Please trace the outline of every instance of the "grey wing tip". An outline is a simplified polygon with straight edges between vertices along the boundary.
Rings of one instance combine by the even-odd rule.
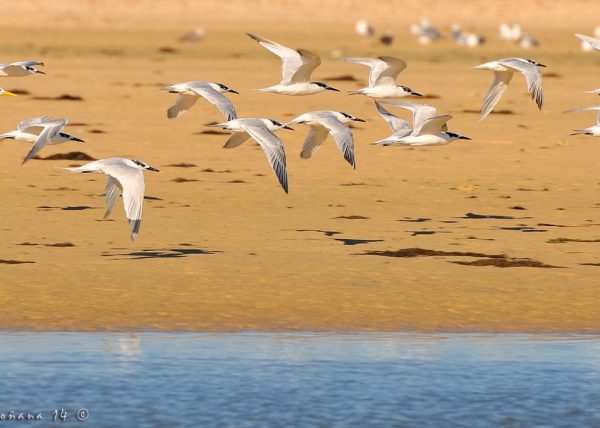
[[[138,235],[141,224],[141,219],[136,219],[138,220],[130,220],[131,226],[131,237],[132,241],[134,241]]]

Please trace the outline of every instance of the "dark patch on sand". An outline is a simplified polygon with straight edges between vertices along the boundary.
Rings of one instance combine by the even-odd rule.
[[[18,88],[16,89],[9,89],[8,91],[13,93],[17,95],[30,95],[30,92],[27,90]]]
[[[96,134],[105,134],[106,132],[102,130],[98,129],[92,129],[88,131],[89,133]]]
[[[489,114],[506,115],[511,115],[515,114],[512,110],[506,109],[503,109],[499,110],[494,110]],[[467,113],[480,114],[481,112],[480,110],[472,109],[463,109],[462,111],[463,113]]]
[[[48,244],[43,244],[44,246],[49,247],[56,247],[60,248],[67,247],[74,247],[76,246],[72,243],[68,242],[62,242],[58,243]]]
[[[400,219],[396,221],[409,222],[415,222],[417,223],[430,221],[432,219],[428,218],[407,218],[405,217],[404,219]]]
[[[555,238],[545,241],[548,243],[563,243],[572,242],[591,243],[596,243],[600,242],[600,239],[584,239],[564,238]]]
[[[61,94],[63,95],[52,97],[42,96],[38,96],[32,97],[32,99],[37,100],[57,100],[78,101],[83,101],[83,99],[81,96],[68,94]]]
[[[192,255],[205,255],[219,253],[223,251],[211,250],[205,250],[197,248],[167,248],[165,249],[144,249],[144,250],[126,253],[116,253],[112,254],[107,252],[100,254],[104,257],[114,257],[115,260],[124,258],[137,259],[160,259],[183,258]]]
[[[144,196],[144,200],[156,200],[161,201],[164,199],[158,198],[160,197],[150,196]]]
[[[36,263],[32,261],[11,260],[5,259],[0,259],[0,264],[23,264]]]
[[[351,239],[337,238],[333,238],[337,241],[341,242],[345,245],[351,245],[351,246],[355,245],[366,244],[376,242],[385,242],[382,240],[378,239],[374,240],[362,239]]]
[[[558,266],[548,265],[538,261],[526,258],[510,258],[506,257],[501,259],[481,259],[469,262],[467,261],[452,261],[449,263],[471,266],[492,266],[501,268],[520,267],[549,268],[561,268]]]
[[[470,213],[468,213],[463,217],[460,218],[471,219],[513,219],[515,218],[511,216],[497,215],[489,215]]]
[[[231,133],[229,132],[213,129],[207,129],[209,130],[198,131],[200,132],[195,132],[194,135],[228,135]]]
[[[495,229],[500,230],[516,231],[527,232],[546,232],[549,230],[543,229],[537,229],[533,227],[529,226],[516,226],[512,227],[498,227]]]
[[[528,210],[525,207],[521,206],[512,206],[508,208],[511,208],[509,209],[518,210]]]
[[[197,167],[197,165],[190,163],[179,163],[177,164],[171,164],[166,166],[171,167],[175,167],[186,168]]]
[[[329,237],[340,234],[342,233],[338,231],[331,231],[315,229],[298,229],[295,231],[302,232],[317,232],[322,233],[327,236]]]
[[[158,52],[171,54],[179,52],[178,51],[178,49],[168,46],[164,46],[157,49]]]
[[[247,183],[246,181],[239,179],[236,179],[232,180],[226,182],[228,183],[239,184],[243,183]]]
[[[370,218],[359,215],[349,215],[347,216],[340,216],[332,218],[334,219],[349,219],[353,220],[364,219],[368,219]]]
[[[437,233],[438,232],[425,230],[423,231],[408,231],[406,232],[411,233],[411,236],[426,235],[432,235]]]
[[[341,75],[328,77],[323,78],[323,80],[328,81],[342,81],[359,82],[360,80],[350,74],[343,74],[345,75]]]
[[[210,173],[231,173],[231,170],[215,170],[211,168],[204,168],[206,169],[202,169],[201,172]],[[256,175],[258,175],[257,173]]]
[[[76,152],[60,153],[50,155],[46,157],[41,157],[35,156],[31,159],[42,160],[73,160],[88,161],[92,161],[96,160],[96,159],[83,152],[75,151]]]
[[[191,179],[179,177],[172,179],[171,181],[178,183],[196,182],[200,181],[196,179]]]

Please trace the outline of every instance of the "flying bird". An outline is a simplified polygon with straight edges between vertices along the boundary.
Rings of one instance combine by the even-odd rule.
[[[64,143],[68,141],[83,142],[85,141],[62,131],[69,121],[65,118],[55,119],[50,119],[48,115],[31,119],[24,120],[17,125],[17,129],[0,135],[0,139],[11,139],[34,143],[31,149],[24,159],[22,165],[34,156],[47,144],[51,145]]]
[[[582,107],[572,109],[564,112],[564,113],[568,113],[582,111],[596,111],[596,125],[587,128],[575,130],[573,132],[571,135],[583,135],[600,136],[600,105],[594,105],[590,106]]]
[[[226,148],[233,148],[239,146],[248,139],[252,138],[260,145],[277,177],[280,184],[284,191],[288,194],[288,185],[286,165],[286,159],[284,147],[280,139],[273,133],[281,128],[288,129],[293,129],[278,121],[270,119],[258,118],[239,118],[227,122],[210,125],[222,128],[233,132],[223,147]]]
[[[108,175],[108,179],[105,190],[105,198],[107,207],[104,215],[104,219],[108,218],[120,194],[123,193],[123,202],[127,219],[131,226],[131,240],[134,241],[138,235],[141,223],[145,186],[143,170],[160,171],[141,161],[122,158],[109,158],[91,162],[79,167],[63,168],[66,170],[75,173],[83,173],[98,172]]]
[[[20,77],[25,76],[36,73],[41,74],[47,74],[35,67],[39,65],[43,66],[45,63],[33,60],[29,60],[27,61],[22,61],[0,64],[0,77]]]
[[[277,56],[282,60],[282,79],[280,83],[276,85],[258,90],[262,91],[288,95],[309,95],[328,90],[340,92],[338,90],[331,87],[327,84],[322,82],[314,82],[310,81],[310,75],[321,63],[320,58],[315,54],[304,49],[292,49],[253,34],[247,33],[249,37],[256,41],[262,46]]]
[[[221,83],[214,83],[202,81],[192,81],[172,85],[165,88],[159,89],[161,90],[179,94],[176,101],[167,111],[167,118],[172,119],[178,117],[183,114],[193,106],[200,97],[204,98],[216,106],[225,116],[228,121],[236,118],[236,112],[233,105],[230,100],[222,94],[229,93],[239,94],[238,92]]]
[[[300,124],[305,124],[309,126],[309,131],[302,148],[301,155],[301,159],[308,159],[317,151],[324,142],[328,134],[330,134],[346,160],[355,169],[354,143],[352,133],[349,127],[344,124],[352,121],[365,122],[365,120],[358,118],[347,113],[334,111],[314,111],[308,113],[302,114],[285,125]]]
[[[340,59],[340,61],[364,65],[370,68],[369,81],[369,86],[355,91],[351,91],[350,94],[361,94],[375,98],[398,98],[412,95],[417,97],[422,95],[405,86],[400,86],[396,85],[396,79],[399,73],[407,67],[406,61],[398,58],[387,56],[381,56],[376,58],[364,58],[352,57]]]
[[[490,62],[474,67],[475,69],[494,70],[494,80],[485,98],[479,121],[482,121],[491,112],[502,96],[509,84],[515,71],[521,72],[525,77],[528,91],[541,111],[543,104],[543,97],[542,76],[538,67],[544,67],[546,66],[530,59],[511,57]]]

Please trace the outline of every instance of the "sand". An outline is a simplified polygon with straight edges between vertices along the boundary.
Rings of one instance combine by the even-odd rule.
[[[600,147],[594,137],[569,136],[570,130],[593,125],[594,113],[561,114],[565,109],[596,103],[598,98],[581,92],[600,87],[600,53],[582,53],[572,32],[592,33],[597,2],[528,2],[516,17],[511,7],[522,2],[470,2],[458,10],[448,1],[382,3],[383,9],[369,9],[361,2],[284,2],[275,7],[271,3],[163,2],[54,2],[40,13],[31,13],[40,2],[24,1],[3,4],[14,20],[1,30],[0,53],[3,60],[40,58],[49,74],[0,80],[5,89],[24,89],[31,95],[0,98],[2,132],[11,130],[20,120],[46,114],[71,120],[67,131],[87,141],[44,148],[41,157],[79,150],[94,158],[125,156],[144,160],[162,171],[146,174],[146,199],[140,237],[132,244],[122,207],[117,205],[109,221],[104,221],[104,175],[70,175],[57,168],[84,163],[76,160],[33,160],[21,167],[28,144],[6,140],[0,143],[0,302],[0,328],[46,330],[319,330],[543,332],[600,332]],[[450,129],[473,138],[443,147],[417,149],[373,146],[369,143],[390,134],[368,99],[329,92],[307,97],[287,97],[253,91],[277,82],[279,62],[243,34],[247,31],[318,52],[324,61],[312,78],[326,81],[345,92],[365,85],[366,68],[333,61],[329,53],[337,48],[347,55],[396,55],[410,63],[399,81],[415,90],[439,97],[425,100],[453,117]],[[288,152],[289,195],[284,194],[255,143],[224,151],[225,135],[201,134],[208,122],[223,120],[215,108],[202,101],[176,121],[165,118],[174,96],[153,90],[167,84],[198,79],[223,82],[241,93],[230,96],[241,116],[270,117],[284,121],[311,110],[337,108],[369,121],[355,126],[357,169],[353,172],[330,139],[310,161],[298,156],[307,128],[279,132]],[[539,113],[518,75],[497,108],[511,114],[493,114],[479,124],[477,112],[491,81],[491,74],[471,69],[484,61],[512,55],[528,56],[548,65],[544,78],[545,106]],[[458,49],[447,39],[429,47],[420,47],[408,32],[408,24],[424,14],[437,23],[447,22],[444,13],[491,37],[488,46],[472,50]],[[497,24],[503,19],[517,18],[541,40],[541,48],[526,52],[497,39]],[[381,29],[391,27],[398,37],[390,48],[353,34],[354,19],[366,15]],[[176,38],[199,23],[206,27],[208,37],[199,44],[180,44]],[[65,94],[83,97],[81,101],[35,99]],[[299,14],[279,23],[285,9],[297,10]],[[327,78],[350,74],[359,81],[334,81]],[[314,22],[307,24],[316,4],[321,8]]]

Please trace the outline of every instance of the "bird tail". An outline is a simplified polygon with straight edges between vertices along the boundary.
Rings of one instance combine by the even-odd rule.
[[[14,138],[14,136],[12,132],[7,132],[9,133],[1,134],[0,135],[0,140],[6,139],[10,139]]]
[[[573,130],[571,134],[569,135],[592,135],[592,133],[587,129],[580,129],[578,130]]]
[[[360,94],[364,94],[364,93],[363,89],[358,89],[360,90],[350,91],[347,93],[350,95]]]

